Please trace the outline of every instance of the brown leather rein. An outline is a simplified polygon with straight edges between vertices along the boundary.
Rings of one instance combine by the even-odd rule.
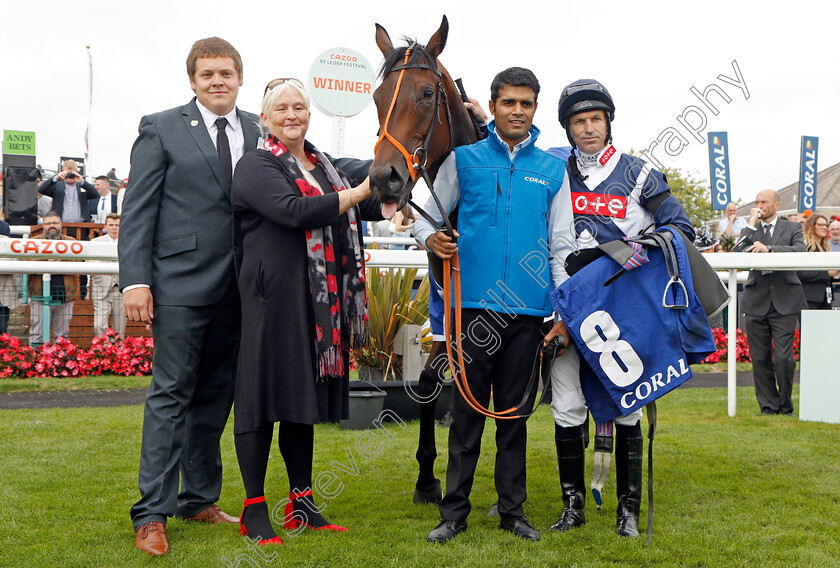
[[[454,230],[442,205],[434,190],[426,168],[427,148],[434,130],[434,122],[440,123],[440,107],[445,107],[449,128],[449,143],[447,151],[441,155],[445,158],[451,151],[454,138],[452,123],[445,92],[442,85],[440,70],[424,64],[408,65],[412,47],[407,47],[402,65],[395,66],[387,72],[401,71],[396,86],[382,130],[374,149],[374,154],[382,141],[387,140],[400,152],[407,164],[412,181],[416,181],[418,173],[424,179],[444,221],[446,233],[454,240]],[[521,412],[527,403],[533,382],[539,376],[540,354],[539,348],[530,381],[522,400],[518,405],[501,411],[490,410],[477,401],[471,391],[467,380],[462,346],[461,287],[459,261],[457,251],[450,259],[443,259],[444,325],[449,368],[456,385],[467,404],[475,411],[487,417],[497,419],[517,419],[530,416],[538,406],[526,413]],[[411,153],[387,130],[399,93],[406,69],[419,69],[432,71],[438,77],[435,113],[423,144]],[[407,202],[438,230],[445,230],[431,215],[411,201]],[[458,368],[456,369],[451,336],[452,328],[453,296],[454,294],[455,339],[458,358]]]

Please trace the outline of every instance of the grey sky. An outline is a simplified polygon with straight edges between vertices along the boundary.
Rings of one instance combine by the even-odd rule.
[[[93,131],[89,174],[101,174],[116,166],[119,177],[128,177],[130,151],[141,115],[184,104],[192,97],[185,71],[185,57],[193,40],[214,35],[227,39],[242,53],[245,69],[239,107],[256,111],[264,85],[274,77],[295,76],[305,80],[314,57],[329,47],[345,46],[364,54],[377,68],[381,58],[374,41],[374,22],[384,25],[397,45],[404,34],[426,42],[446,13],[450,24],[449,42],[440,59],[455,77],[462,77],[469,94],[486,106],[490,82],[497,71],[515,64],[533,69],[542,84],[535,124],[543,131],[538,144],[544,147],[568,144],[556,116],[557,100],[564,84],[588,76],[603,81],[616,99],[615,145],[623,150],[647,148],[665,128],[674,128],[689,142],[676,157],[670,157],[661,146],[652,153],[663,162],[708,179],[708,145],[693,138],[677,119],[691,104],[703,110],[707,123],[700,136],[709,130],[728,130],[734,197],[750,201],[760,188],[782,188],[798,179],[800,135],[820,136],[820,170],[840,161],[840,136],[836,106],[840,84],[835,18],[828,2],[792,3],[714,2],[589,2],[517,3],[489,1],[480,4],[427,1],[423,12],[410,10],[411,3],[322,1],[316,3],[128,0],[122,2],[38,0],[4,9],[3,93],[0,105],[0,129],[36,131],[38,160],[44,167],[55,168],[59,155],[83,155],[88,93],[86,43],[91,45],[94,68]],[[360,116],[348,119],[346,153],[362,158],[372,155],[377,123],[372,103]],[[332,119],[314,109],[308,138],[324,150],[332,146]],[[709,98],[720,113],[715,117],[690,91],[692,86],[702,91],[714,81],[732,100],[727,103],[713,93]],[[735,79],[735,60],[750,94],[717,78],[719,74]],[[702,117],[692,111],[688,121],[698,125]]]

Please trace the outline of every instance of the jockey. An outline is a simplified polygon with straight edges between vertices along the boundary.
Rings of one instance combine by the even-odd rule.
[[[690,239],[694,239],[694,229],[680,203],[671,194],[664,175],[639,158],[621,152],[612,145],[612,122],[615,116],[615,105],[607,89],[596,80],[582,79],[565,86],[559,101],[559,119],[573,148],[567,163],[574,216],[575,237],[579,249],[586,249],[627,236],[634,236],[650,228],[674,224]],[[585,523],[584,508],[584,433],[582,427],[586,420],[588,409],[580,384],[580,359],[576,349],[568,349],[564,355],[554,360],[551,373],[552,393],[551,409],[555,423],[555,436],[564,508],[557,522],[549,530],[564,532]],[[641,495],[643,440],[639,421],[643,413],[638,410],[629,415],[616,418],[617,533],[622,536],[637,537]],[[559,157],[568,155],[568,148],[551,148],[548,152]],[[598,425],[598,434],[612,433],[612,424]],[[596,451],[598,446],[600,436],[596,436]]]

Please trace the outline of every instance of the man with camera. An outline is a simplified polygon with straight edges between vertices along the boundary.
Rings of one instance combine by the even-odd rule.
[[[38,189],[39,193],[53,198],[52,209],[60,215],[62,222],[75,223],[90,221],[90,214],[88,200],[99,199],[99,194],[94,187],[79,174],[75,160],[65,160],[62,165],[62,171],[41,184]]]
[[[756,396],[762,415],[777,414],[793,414],[794,409],[791,395],[796,361],[793,354],[793,343],[799,312],[807,306],[801,284],[795,271],[780,271],[754,270],[749,274],[741,299],[742,312],[746,315],[745,327],[752,360]],[[778,219],[777,212],[781,205],[778,191],[767,189],[759,192],[746,227],[742,231],[743,238],[753,241],[744,251],[759,253],[788,252],[805,252],[801,224]]]

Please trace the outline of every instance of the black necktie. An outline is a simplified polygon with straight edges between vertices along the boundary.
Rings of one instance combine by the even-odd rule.
[[[771,237],[771,233],[772,225],[770,224],[765,224],[764,227],[764,244],[770,244]]]
[[[225,129],[228,124],[227,118],[221,117],[214,122],[217,128],[217,135],[216,144],[223,172],[225,173],[227,183],[230,184],[232,177],[232,161],[229,142]]]

